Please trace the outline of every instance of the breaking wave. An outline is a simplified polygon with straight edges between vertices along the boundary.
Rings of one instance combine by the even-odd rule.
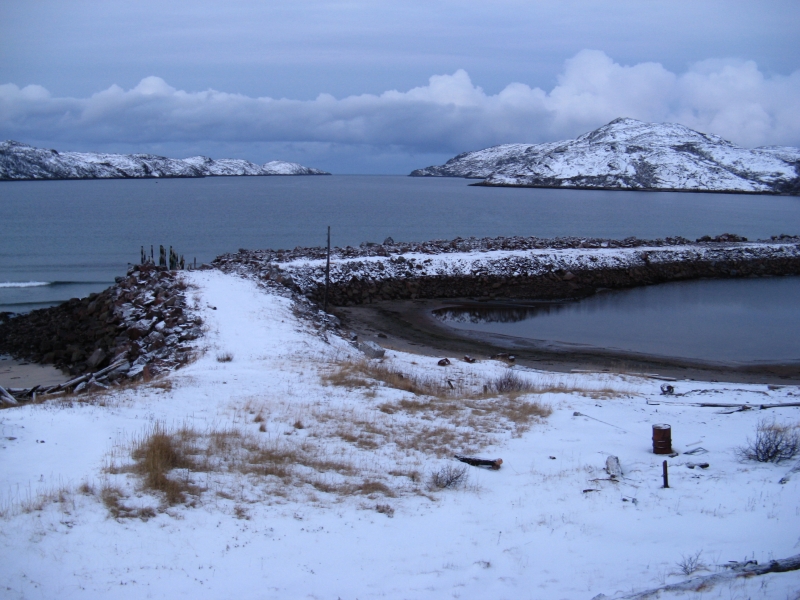
[[[94,281],[55,281],[51,282],[33,281],[29,281],[25,282],[0,282],[0,289],[19,288],[46,287],[53,287],[75,285],[97,285],[101,284],[106,285],[110,285],[114,282]]]
[[[40,287],[52,285],[52,282],[27,281],[29,282],[0,282],[0,288],[17,288]]]

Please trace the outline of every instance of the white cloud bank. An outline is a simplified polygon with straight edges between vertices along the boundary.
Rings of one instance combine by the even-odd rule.
[[[622,67],[601,51],[584,50],[569,60],[551,92],[514,82],[495,95],[488,95],[463,71],[431,77],[428,85],[404,92],[388,91],[379,95],[368,94],[337,99],[325,93],[310,101],[250,97],[216,91],[190,92],[177,90],[158,77],[147,77],[129,91],[115,85],[88,98],[58,98],[40,86],[0,85],[0,139],[41,140],[87,144],[125,143],[129,144],[293,142],[309,142],[403,148],[409,152],[454,153],[509,142],[535,142],[571,138],[621,116],[656,122],[678,122],[700,131],[714,133],[746,147],[762,145],[800,145],[800,70],[788,76],[763,74],[753,61],[705,61],[678,75],[653,62]]]

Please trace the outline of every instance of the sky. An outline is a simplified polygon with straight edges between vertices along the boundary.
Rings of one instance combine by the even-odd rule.
[[[68,151],[149,152],[179,158],[200,154],[217,158],[243,158],[258,163],[285,159],[336,173],[405,174],[416,168],[442,163],[455,154],[503,143],[533,143],[573,138],[621,116],[656,122],[677,122],[747,147],[800,144],[800,2],[793,0],[738,1],[572,0],[314,1],[276,2],[271,0],[102,2],[79,0],[10,0],[0,3],[0,138]]]

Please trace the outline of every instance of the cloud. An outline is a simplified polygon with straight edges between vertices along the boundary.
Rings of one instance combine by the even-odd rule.
[[[430,77],[428,85],[407,90],[336,98],[325,93],[312,100],[257,98],[213,90],[191,92],[175,89],[159,77],[147,77],[129,91],[115,85],[87,98],[55,97],[40,86],[0,85],[0,138],[104,145],[124,143],[130,145],[221,143],[316,143],[405,149],[409,153],[453,153],[509,142],[539,142],[573,137],[621,116],[656,122],[678,122],[706,133],[714,133],[744,146],[800,144],[800,70],[788,76],[764,74],[752,61],[704,61],[677,75],[656,62],[622,66],[601,51],[583,50],[567,61],[555,87],[549,91],[514,82],[495,95],[486,94],[464,71]]]

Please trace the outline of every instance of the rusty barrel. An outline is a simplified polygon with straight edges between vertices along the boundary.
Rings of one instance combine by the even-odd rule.
[[[673,452],[671,444],[671,425],[667,424],[654,424],[652,427],[652,432],[653,452],[656,454],[670,454]]]

